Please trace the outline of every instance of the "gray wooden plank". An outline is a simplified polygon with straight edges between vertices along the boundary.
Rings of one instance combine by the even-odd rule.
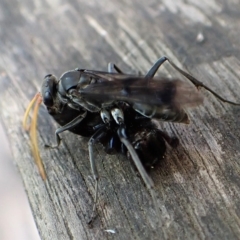
[[[192,74],[229,99],[240,102],[239,93],[240,86],[239,75],[239,38],[240,8],[239,1],[218,2],[178,1],[108,1],[73,1],[69,2],[22,1],[3,0],[1,5],[0,58],[0,115],[10,142],[13,156],[21,174],[37,226],[42,239],[189,239],[238,239],[240,231],[239,226],[239,156],[239,135],[239,108],[222,103],[204,91],[205,101],[203,106],[189,112],[191,125],[164,123],[158,125],[170,134],[180,138],[182,144],[176,149],[168,149],[165,160],[151,174],[156,186],[161,211],[160,228],[156,228],[155,214],[151,199],[142,181],[124,157],[106,155],[100,146],[96,146],[98,168],[101,179],[101,187],[98,208],[99,216],[90,230],[86,224],[93,201],[94,190],[87,150],[87,139],[72,134],[68,132],[62,134],[63,142],[58,150],[45,150],[43,145],[54,141],[53,133],[57,126],[42,107],[40,111],[38,129],[41,154],[49,180],[43,182],[33,161],[30,148],[28,134],[22,129],[21,122],[24,111],[29,101],[40,88],[42,77],[48,73],[53,73],[58,77],[65,71],[78,67],[92,69],[105,70],[108,62],[113,61],[126,72],[146,72],[158,57],[163,55],[167,56],[180,66],[188,69]],[[184,79],[167,63],[162,69],[162,73]],[[105,231],[110,229],[115,230],[115,234]],[[199,34],[203,36],[202,41],[198,39]]]

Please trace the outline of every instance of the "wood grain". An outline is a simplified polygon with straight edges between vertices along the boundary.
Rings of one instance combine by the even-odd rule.
[[[144,1],[109,1],[80,0],[66,1],[25,1],[2,0],[0,11],[1,28],[0,35],[0,116],[11,145],[12,153],[22,178],[39,232],[42,239],[240,239],[240,204],[239,200],[240,186],[240,128],[240,108],[220,102],[210,94],[203,91],[205,98],[204,105],[189,112],[192,124],[188,125],[162,123],[158,125],[170,134],[179,137],[181,144],[177,149],[168,149],[165,159],[158,168],[150,172],[159,196],[159,207],[162,214],[159,220],[160,227],[156,227],[156,217],[151,198],[142,181],[125,157],[106,155],[100,146],[96,146],[97,160],[101,186],[98,207],[98,216],[91,229],[86,225],[93,204],[94,182],[91,174],[87,148],[87,139],[72,134],[68,132],[61,134],[63,141],[58,150],[45,150],[43,144],[54,142],[54,130],[58,127],[42,107],[39,116],[38,135],[41,153],[48,176],[47,182],[43,182],[34,163],[29,144],[29,136],[22,128],[21,122],[24,111],[30,100],[40,88],[42,79],[49,72],[59,77],[63,72],[77,67],[98,70],[105,70],[108,62],[114,62],[127,73],[146,72],[159,57],[166,55],[179,66],[186,69],[199,79],[229,100],[240,102],[240,41],[240,1],[198,1],[194,0],[180,1],[158,0]],[[168,63],[161,68],[162,73],[183,79]]]

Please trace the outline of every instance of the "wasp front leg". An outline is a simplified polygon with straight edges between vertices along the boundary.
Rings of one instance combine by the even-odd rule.
[[[58,128],[55,132],[55,136],[57,144],[58,145],[52,146],[45,144],[45,147],[48,148],[56,148],[60,145],[61,141],[61,139],[59,135],[61,133],[67,130],[71,130],[70,129],[75,127],[76,126],[81,123],[82,120],[86,117],[87,113],[88,112],[84,112],[84,113],[78,116],[74,119],[65,125]]]

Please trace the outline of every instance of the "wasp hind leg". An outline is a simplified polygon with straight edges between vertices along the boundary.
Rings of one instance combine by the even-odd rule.
[[[108,72],[111,73],[124,73],[120,70],[121,69],[117,67],[114,63],[110,62],[108,65]]]
[[[157,216],[157,220],[161,215],[160,214],[160,210],[158,206],[157,197],[157,195],[154,189],[154,185],[153,181],[147,173],[136,151],[131,143],[128,138],[126,131],[126,127],[124,123],[124,115],[122,110],[117,108],[115,108],[111,110],[112,117],[119,126],[117,133],[121,142],[124,144],[128,151],[135,165],[145,184],[151,195],[156,212]]]
[[[153,78],[159,68],[164,62],[168,60],[165,56],[160,58],[156,61],[156,62],[151,68],[145,76],[145,78]]]
[[[158,129],[157,130],[157,134],[160,138],[162,137],[172,148],[176,148],[179,144],[179,139],[176,137],[172,137],[170,136],[165,132]]]
[[[153,202],[157,217],[156,220],[157,220],[157,224],[159,224],[158,218],[159,219],[161,215],[160,210],[158,204],[157,198],[157,194],[154,189],[154,185],[153,181],[147,173],[136,151],[129,140],[126,133],[126,129],[124,124],[122,123],[119,128],[117,132],[121,142],[123,143],[129,152],[130,155],[139,173],[147,188],[150,193]]]
[[[236,103],[223,98],[214,91],[201,82],[197,79],[185,71],[181,69],[176,65],[168,58],[165,56],[162,57],[156,61],[156,62],[151,68],[148,72],[145,77],[147,78],[151,78],[154,77],[155,74],[161,65],[166,61],[168,61],[173,68],[174,68],[180,73],[184,76],[195,85],[196,88],[203,88],[210,92],[211,93],[217,98],[221,101],[224,102],[228,103],[232,105],[236,105],[240,106],[240,103]]]
[[[103,127],[97,130],[90,139],[88,143],[89,156],[91,168],[93,176],[95,183],[94,192],[95,190],[94,201],[92,211],[89,221],[87,222],[90,226],[91,225],[96,216],[95,215],[98,197],[98,189],[99,177],[97,169],[94,155],[94,151],[93,146],[97,143],[101,141],[101,139],[105,137],[107,133],[106,125],[103,126]]]

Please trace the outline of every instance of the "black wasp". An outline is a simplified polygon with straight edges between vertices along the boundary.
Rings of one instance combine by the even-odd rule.
[[[179,72],[194,84],[197,88],[202,87],[209,91],[216,97],[222,101],[235,105],[240,105],[223,98],[192,76],[180,69],[166,57],[162,57],[154,64],[145,76],[138,76],[126,75],[115,65],[111,63],[108,66],[108,72],[104,72],[80,69],[71,70],[64,73],[59,80],[54,76],[50,74],[45,77],[42,85],[41,92],[30,104],[26,112],[24,119],[24,125],[26,129],[26,120],[30,110],[36,100],[39,102],[43,101],[49,113],[56,121],[61,126],[55,132],[57,144],[55,147],[59,145],[61,140],[59,134],[67,130],[79,135],[90,138],[88,144],[91,167],[95,182],[95,195],[93,213],[95,212],[98,189],[98,174],[95,162],[93,145],[101,142],[107,154],[123,153],[132,159],[143,180],[151,194],[157,211],[158,211],[157,202],[153,181],[146,172],[146,167],[152,166],[158,162],[164,155],[166,148],[166,143],[173,147],[178,145],[178,138],[168,136],[166,133],[158,129],[152,121],[152,117],[162,121],[185,123],[190,123],[185,108],[195,107],[202,103],[202,97],[196,89],[188,84],[175,79],[156,79],[154,76],[160,66],[167,61]],[[45,180],[46,176],[41,160],[39,156],[36,138],[36,132],[38,105],[36,104],[35,111],[31,126],[31,138],[33,153],[36,160],[42,176]],[[52,149],[53,146],[46,145]]]

